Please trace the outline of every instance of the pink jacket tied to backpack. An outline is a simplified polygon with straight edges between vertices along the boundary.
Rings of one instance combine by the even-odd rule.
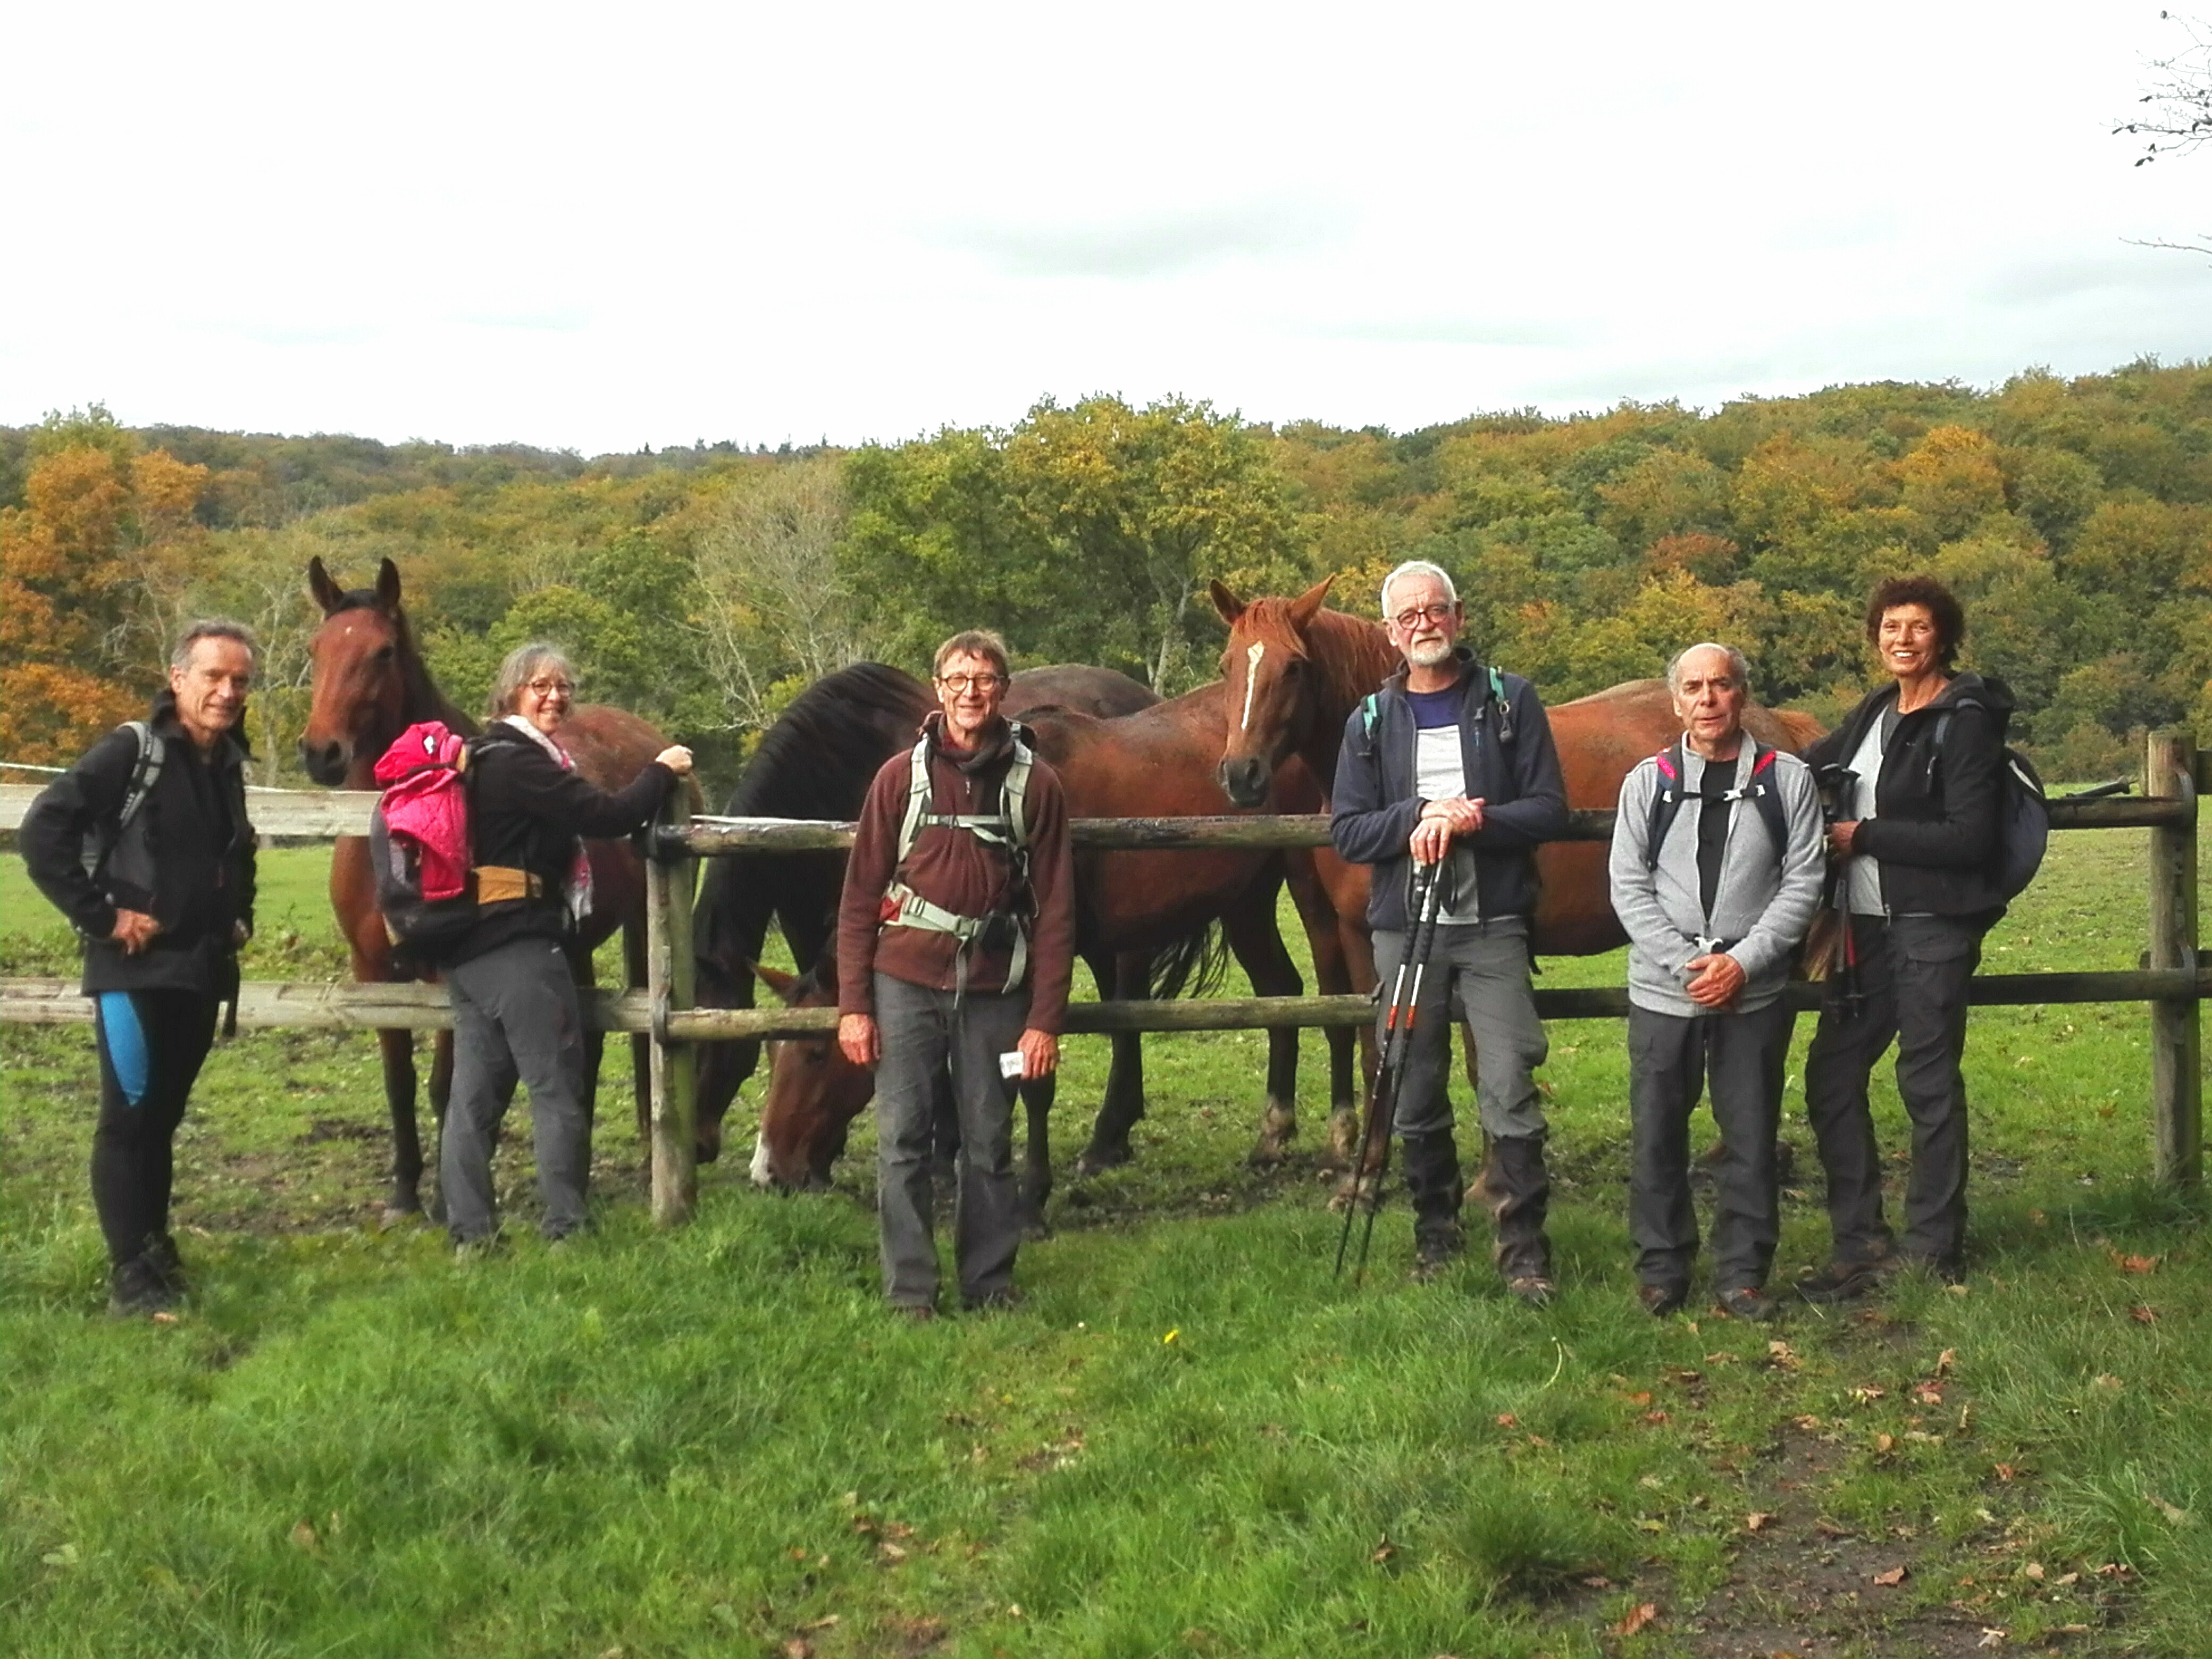
[[[389,834],[411,842],[417,850],[422,897],[430,902],[459,896],[465,891],[471,861],[469,818],[463,783],[465,739],[438,720],[411,725],[392,745],[374,769],[375,780],[385,790],[381,806]]]

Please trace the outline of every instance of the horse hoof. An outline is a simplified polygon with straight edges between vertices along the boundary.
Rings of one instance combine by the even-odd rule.
[[[1078,1173],[1085,1176],[1092,1176],[1131,1163],[1133,1155],[1130,1148],[1124,1145],[1113,1146],[1094,1146],[1085,1151],[1078,1164]]]
[[[1251,1166],[1265,1168],[1279,1164],[1286,1158],[1286,1149],[1280,1140],[1272,1136],[1262,1135],[1248,1156],[1248,1162]]]
[[[386,1204],[381,1213],[380,1227],[386,1230],[422,1219],[422,1214],[419,1202],[410,1205],[395,1200]]]

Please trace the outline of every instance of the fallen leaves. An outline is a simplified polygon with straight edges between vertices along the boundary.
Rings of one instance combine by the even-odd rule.
[[[1871,1582],[1877,1586],[1893,1588],[1901,1585],[1910,1575],[1910,1567],[1905,1565],[1900,1565],[1896,1567],[1871,1574]]]
[[[2156,1272],[2161,1260],[2160,1256],[2124,1254],[2114,1249],[2111,1254],[2112,1260],[2124,1273],[2145,1275]]]
[[[2146,1304],[2133,1304],[2128,1310],[2130,1319],[2136,1322],[2146,1325],[2156,1325],[2160,1316],[2154,1309]]]
[[[1777,1518],[1772,1512],[1753,1511],[1747,1515],[1744,1526],[1747,1532],[1755,1533],[1761,1531]]]
[[[1794,1371],[1802,1368],[1802,1362],[1786,1340],[1770,1340],[1767,1346],[1768,1364],[1778,1370]]]
[[[1387,1562],[1398,1553],[1398,1547],[1385,1535],[1378,1539],[1377,1544],[1370,1553],[1370,1559],[1371,1563],[1380,1565]]]
[[[1995,1648],[2002,1646],[2007,1638],[2008,1632],[2002,1627],[1982,1627],[1981,1638],[1976,1645],[1979,1648]]]
[[[1625,1638],[1640,1632],[1656,1620],[1659,1610],[1656,1602],[1645,1602],[1638,1605],[1610,1628],[1609,1634]]]
[[[2179,1526],[2187,1523],[2191,1517],[2189,1511],[2176,1505],[2154,1494],[2147,1494],[2151,1504],[2171,1525]]]
[[[1993,1465],[1993,1471],[1999,1482],[2010,1483],[2017,1478],[2019,1472],[2017,1466],[2006,1462],[1998,1462]]]

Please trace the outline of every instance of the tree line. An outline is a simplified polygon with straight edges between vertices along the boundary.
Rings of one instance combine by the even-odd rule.
[[[2142,362],[2070,380],[2032,369],[1994,389],[1888,382],[1732,402],[1709,414],[1660,403],[1558,419],[1522,410],[1407,432],[1256,423],[1180,397],[1139,407],[1110,395],[1040,404],[1007,428],[950,428],[901,443],[768,452],[725,444],[587,459],[568,452],[122,427],[98,405],[0,433],[0,759],[56,762],[144,704],[163,640],[185,616],[219,610],[254,623],[268,647],[252,733],[265,779],[295,784],[313,612],[301,575],[311,555],[356,584],[393,557],[438,678],[465,707],[480,703],[501,653],[527,637],[553,637],[574,653],[592,696],[629,707],[697,744],[712,777],[726,784],[751,739],[805,683],[864,654],[921,668],[933,642],[963,625],[1000,627],[1024,662],[1085,661],[1117,667],[1171,695],[1214,675],[1220,635],[1204,589],[1216,577],[1243,592],[1296,591],[1328,574],[1343,608],[1371,612],[1380,575],[1403,557],[1433,558],[1458,579],[1474,645],[1559,701],[1657,672],[1677,645],[1713,636],[1747,650],[1761,699],[1833,719],[1867,682],[1859,609],[1875,580],[1905,570],[1935,571],[1968,604],[1967,664],[2009,680],[2024,709],[2015,734],[2049,774],[2083,778],[2125,769],[2142,727],[2181,720],[2212,735],[2212,364]]]

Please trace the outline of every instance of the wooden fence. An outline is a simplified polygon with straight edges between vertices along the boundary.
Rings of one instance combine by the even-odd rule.
[[[2197,884],[2199,787],[2212,775],[2212,751],[2195,751],[2184,734],[2161,731],[2148,738],[2143,797],[2053,803],[2054,830],[2141,827],[2151,830],[2148,946],[2136,971],[1976,975],[1969,992],[1975,1006],[2142,1001],[2151,1005],[2154,1172],[2159,1179],[2191,1187],[2202,1180],[2202,1002],[2212,994],[2212,969],[2201,951]],[[654,827],[648,866],[648,985],[642,990],[591,993],[586,1012],[602,1030],[650,1036],[653,1212],[664,1225],[687,1218],[695,1206],[696,1042],[817,1034],[835,1030],[835,1010],[696,1008],[690,938],[698,858],[849,847],[853,826],[828,822],[703,818]],[[1070,1034],[1358,1026],[1375,1018],[1369,997],[1310,996],[1074,1004],[1067,1012]],[[436,1030],[452,1024],[444,990],[422,984],[325,985],[252,981],[241,988],[240,1026]],[[1077,820],[1072,830],[1079,847],[1121,849],[1316,847],[1328,842],[1325,816],[1228,816],[1194,818]],[[258,829],[277,840],[317,842],[365,832],[373,794],[333,793],[257,795],[251,805]],[[70,980],[0,979],[0,1023],[90,1022],[91,1006]],[[1537,1009],[1547,1018],[1626,1017],[1626,988],[1538,990]],[[0,785],[0,831],[10,838],[36,788]],[[1602,841],[1611,836],[1612,811],[1575,811],[1565,840]],[[1787,994],[1800,1010],[1817,1007],[1820,988],[1797,983]]]

